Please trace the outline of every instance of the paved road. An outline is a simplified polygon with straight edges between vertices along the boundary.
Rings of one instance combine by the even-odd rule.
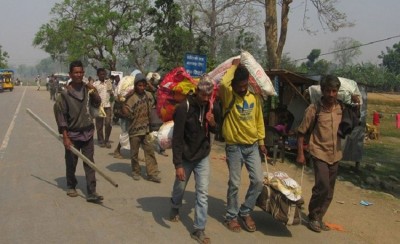
[[[105,199],[102,205],[87,203],[85,199],[85,183],[82,163],[77,168],[79,198],[66,197],[65,184],[64,148],[60,143],[25,112],[29,108],[51,126],[56,129],[49,93],[43,90],[37,92],[35,87],[16,87],[14,91],[0,94],[0,217],[0,243],[195,243],[188,234],[192,230],[194,193],[192,180],[185,197],[186,203],[182,209],[181,223],[172,223],[167,220],[169,209],[169,198],[174,177],[174,171],[171,161],[171,151],[167,150],[169,157],[157,155],[163,183],[158,184],[142,180],[134,182],[130,176],[130,161],[126,159],[115,159],[109,154],[113,151],[95,146],[95,163],[120,185],[117,189],[98,175],[98,192],[104,195]],[[257,208],[253,215],[259,230],[254,233],[243,232],[233,234],[222,225],[225,205],[225,197],[227,186],[227,172],[223,158],[223,145],[216,144],[212,153],[212,177],[210,186],[209,209],[209,217],[206,232],[214,243],[366,243],[360,237],[347,233],[333,231],[317,234],[310,231],[303,225],[287,227],[274,221],[268,214]],[[119,134],[119,126],[113,126],[112,139],[116,141]],[[245,191],[244,186],[241,190],[241,199]],[[310,179],[306,178],[304,183],[309,184]]]

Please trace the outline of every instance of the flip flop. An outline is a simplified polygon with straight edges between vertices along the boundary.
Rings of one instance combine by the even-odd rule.
[[[234,219],[230,220],[226,220],[224,223],[224,224],[230,231],[235,232],[237,233],[241,231],[241,227],[237,219]]]
[[[254,221],[251,217],[250,215],[245,215],[247,216],[240,216],[240,217],[243,222],[243,224],[246,230],[250,232],[252,232],[256,231],[256,226]]]

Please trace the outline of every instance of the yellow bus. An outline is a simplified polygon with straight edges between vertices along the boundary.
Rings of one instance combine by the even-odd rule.
[[[14,77],[14,70],[10,69],[0,69],[0,79],[1,85],[4,91],[5,90],[13,91],[14,85],[13,81]]]

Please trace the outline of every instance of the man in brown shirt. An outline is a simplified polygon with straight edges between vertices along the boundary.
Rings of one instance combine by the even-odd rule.
[[[334,189],[338,168],[338,162],[342,157],[340,138],[337,134],[342,115],[342,110],[340,105],[337,100],[337,96],[340,85],[339,79],[335,76],[327,75],[321,82],[322,97],[318,104],[312,104],[306,109],[304,118],[298,129],[298,147],[297,162],[304,165],[305,161],[303,147],[305,134],[310,131],[309,149],[312,159],[315,177],[315,184],[312,190],[312,196],[309,203],[309,228],[316,232],[321,232],[321,230],[329,230],[322,220],[333,198]]]
[[[153,147],[150,143],[149,129],[150,119],[150,110],[154,103],[153,95],[145,90],[147,84],[146,77],[141,73],[135,75],[133,94],[128,99],[122,109],[122,113],[125,115],[129,122],[128,130],[131,153],[132,176],[134,180],[140,180],[141,172],[138,158],[139,148],[141,145],[144,151],[147,175],[147,180],[160,183],[162,179],[157,175],[159,174],[158,165],[155,156]]]

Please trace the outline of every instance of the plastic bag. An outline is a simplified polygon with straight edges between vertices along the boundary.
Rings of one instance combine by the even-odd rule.
[[[130,150],[130,147],[129,136],[128,132],[122,132],[119,137],[119,142],[121,146],[121,148],[126,150]]]
[[[174,123],[171,119],[171,121],[165,122],[160,128],[157,134],[157,138],[158,144],[163,150],[172,148],[172,141],[173,133]]]

